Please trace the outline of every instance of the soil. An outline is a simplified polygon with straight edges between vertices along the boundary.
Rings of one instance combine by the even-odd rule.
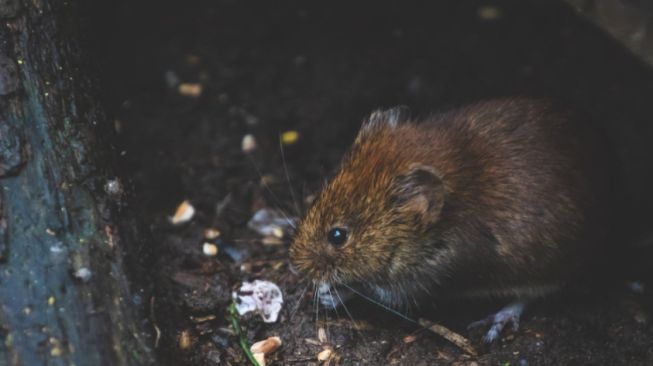
[[[651,294],[629,291],[625,281],[651,282],[650,255],[634,252],[626,274],[620,265],[610,281],[600,276],[589,286],[578,286],[529,307],[518,331],[508,330],[496,344],[484,345],[481,329],[468,331],[465,325],[497,309],[501,304],[462,304],[440,307],[425,316],[469,338],[481,352],[473,357],[436,335],[359,298],[349,305],[349,314],[316,308],[307,284],[288,270],[288,237],[280,244],[266,244],[245,225],[256,210],[269,206],[299,217],[337,165],[365,115],[375,108],[406,104],[418,116],[472,100],[505,95],[543,95],[566,99],[590,113],[600,127],[607,128],[620,156],[630,226],[621,246],[647,235],[653,203],[650,143],[653,133],[650,120],[653,73],[615,41],[558,1],[422,1],[406,3],[386,1],[330,2],[280,1],[120,1],[94,6],[88,12],[89,46],[103,73],[107,101],[115,118],[121,167],[131,194],[127,209],[134,210],[150,227],[152,240],[132,244],[130,261],[141,268],[133,286],[148,306],[147,322],[161,334],[152,338],[162,365],[243,365],[248,364],[225,315],[232,291],[241,282],[258,278],[273,281],[282,289],[285,301],[279,322],[270,324],[251,314],[239,318],[249,343],[278,334],[284,346],[266,358],[269,365],[317,365],[317,353],[328,348],[334,352],[329,364],[410,365],[644,365],[653,364],[653,331],[647,318],[652,308]],[[167,219],[185,198],[197,209],[191,222],[174,226]],[[217,257],[203,255],[204,229],[219,229]],[[179,83],[200,83],[201,94],[193,96],[179,94]],[[254,134],[258,149],[246,155],[240,148],[245,134]],[[298,141],[280,149],[279,133],[297,130]]]

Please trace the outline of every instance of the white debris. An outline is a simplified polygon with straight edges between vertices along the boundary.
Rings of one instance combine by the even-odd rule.
[[[218,238],[219,236],[220,238],[221,233],[218,229],[212,228],[208,228],[204,230],[204,238],[209,240],[213,240]]]
[[[84,282],[88,282],[91,278],[92,274],[91,270],[85,267],[83,267],[78,269],[78,270],[74,272],[74,276]]]
[[[255,137],[251,134],[246,134],[243,138],[241,144],[241,148],[244,153],[249,153],[253,151],[257,148],[257,145]]]
[[[256,280],[252,282],[244,282],[238,290],[232,293],[232,297],[236,303],[236,308],[239,314],[242,315],[249,312],[254,311],[260,314],[265,323],[271,323],[276,322],[283,303],[282,293],[277,285],[268,281]]]
[[[295,227],[297,219],[293,217],[288,217],[281,211],[268,208],[264,208],[259,210],[258,210],[248,222],[248,227],[263,236],[272,236],[278,238],[282,238],[286,232]]]
[[[104,184],[104,189],[106,193],[112,196],[117,197],[121,196],[123,192],[123,187],[119,179],[117,178],[112,178],[114,179],[110,179]]]
[[[204,243],[203,244],[202,250],[205,256],[216,256],[218,253],[218,248],[215,244],[206,242]]]
[[[170,218],[171,223],[175,225],[181,224],[190,221],[195,214],[195,210],[188,200],[186,200],[179,204],[173,217]]]

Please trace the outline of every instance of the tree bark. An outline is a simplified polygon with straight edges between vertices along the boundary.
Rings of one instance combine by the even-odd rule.
[[[79,44],[79,20],[74,0],[0,0],[0,167],[0,365],[140,365],[153,363],[152,353],[147,344],[149,340],[128,285],[123,262],[124,249],[117,223],[121,193],[120,182],[112,179],[110,141],[113,131],[96,98],[93,80],[86,75]]]

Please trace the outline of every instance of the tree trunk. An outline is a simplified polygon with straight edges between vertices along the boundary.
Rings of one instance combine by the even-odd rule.
[[[124,244],[116,226],[121,193],[120,181],[112,180],[110,139],[113,131],[96,98],[92,80],[85,74],[78,40],[79,20],[74,0],[0,0],[0,175],[0,365],[140,365],[153,363],[152,354],[146,343],[148,339],[130,291],[123,264]]]

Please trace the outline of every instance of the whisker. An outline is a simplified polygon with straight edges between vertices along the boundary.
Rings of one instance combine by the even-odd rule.
[[[352,323],[353,328],[361,337],[365,343],[368,343],[366,338],[361,330],[357,328],[357,324],[353,317],[349,311],[346,305],[339,294],[339,293],[336,287],[334,285],[333,289],[336,295],[343,307],[343,308],[350,319]]]
[[[289,315],[290,319],[292,320],[295,314],[296,314],[302,303],[304,296],[306,293],[310,285],[310,283],[307,283],[300,295],[294,308]]]
[[[335,298],[334,298],[332,293],[331,290],[331,286],[329,286],[328,290],[329,294],[332,304],[333,309],[335,312],[338,318],[340,318],[339,314],[337,310],[337,306],[335,302]]]
[[[286,164],[285,154],[281,138],[279,138],[279,145],[282,159],[282,163],[287,183],[288,183],[289,190],[294,206],[296,212],[294,213],[298,216],[302,215],[298,204],[298,200],[296,199],[290,178],[289,172],[287,168],[287,162]]]
[[[405,320],[409,321],[413,323],[417,324],[419,323],[415,320],[390,307],[386,306],[386,305],[375,300],[369,297],[349,286],[341,282],[340,284],[368,301],[384,309],[389,312],[398,316]],[[336,292],[337,295],[337,289]]]
[[[314,299],[313,299],[316,317],[315,320],[315,326],[316,334],[318,333],[319,329],[319,308],[318,291],[317,284],[314,283]]]
[[[246,155],[248,159],[256,171],[259,177],[259,179],[263,186],[270,194],[275,204],[281,213],[288,224],[290,226],[294,229],[297,229],[296,226],[286,213],[282,208],[283,207],[280,201],[277,196],[270,187],[264,179],[261,171],[251,156]]]

